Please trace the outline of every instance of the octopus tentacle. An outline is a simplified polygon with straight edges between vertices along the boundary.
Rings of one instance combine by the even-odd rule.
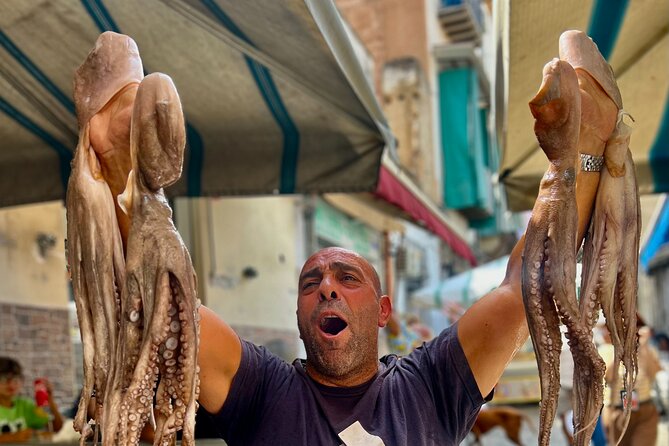
[[[565,62],[555,59],[544,66],[544,75],[541,87],[530,103],[530,108],[535,119],[535,133],[551,164],[541,181],[539,194],[527,229],[523,256],[522,291],[531,337],[537,357],[542,389],[539,441],[540,445],[549,445],[552,422],[555,415],[559,390],[559,356],[562,343],[559,330],[560,319],[577,322],[573,316],[577,312],[574,285],[575,274],[576,234],[577,219],[575,195],[575,168],[577,155],[576,148],[580,118],[580,100],[577,77],[572,67]]]
[[[185,275],[187,287],[183,287],[176,275],[170,274],[170,284],[174,303],[169,306],[168,314],[171,318],[169,325],[170,335],[176,340],[170,345],[161,346],[163,353],[160,366],[161,376],[161,382],[157,396],[157,423],[155,445],[168,444],[178,428],[183,428],[182,444],[192,444],[194,432],[194,419],[196,407],[196,398],[198,386],[196,361],[198,332],[197,317],[198,300],[186,294],[188,290],[195,290],[194,282]]]
[[[153,405],[153,392],[157,380],[159,369],[156,364],[159,360],[158,350],[160,344],[169,343],[170,335],[167,315],[157,309],[165,307],[170,299],[169,279],[168,274],[163,272],[158,274],[155,281],[147,280],[144,284],[142,296],[148,296],[144,301],[144,314],[145,326],[140,356],[129,387],[125,392],[119,422],[120,444],[137,444],[142,430],[149,418],[151,409]],[[153,297],[153,290],[155,290],[155,302],[151,302]]]
[[[182,325],[179,319],[179,313],[175,303],[176,292],[172,275],[170,273],[170,285],[172,297],[167,314],[170,318],[169,323],[169,335],[172,340],[168,346],[166,341],[159,347],[162,359],[159,363],[159,368],[161,377],[158,391],[156,395],[157,422],[156,427],[155,445],[168,444],[175,435],[178,425],[175,419],[175,409],[177,398],[177,392],[180,380],[177,374],[177,361],[183,346],[181,333]]]
[[[557,398],[553,399],[548,398],[548,395],[556,395],[559,391],[559,358],[562,342],[559,330],[559,319],[552,295],[543,282],[543,270],[545,266],[545,252],[531,253],[526,250],[523,257],[531,264],[532,268],[523,269],[522,284],[524,301],[532,340],[537,356],[542,396],[542,403],[540,409],[540,420],[539,445],[549,444],[550,436],[550,428],[556,413],[557,405]],[[543,248],[544,244],[533,243],[528,237],[526,241],[526,246],[539,246]]]
[[[94,343],[92,326],[91,321],[90,308],[87,299],[75,298],[75,306],[77,311],[78,321],[82,337],[82,342],[84,373],[84,379],[78,406],[73,424],[76,431],[81,433],[80,445],[83,445],[88,437],[93,433],[88,423],[88,407],[94,387]],[[85,288],[85,284],[79,271],[81,268],[81,260],[74,262],[70,261],[73,279],[73,287],[75,296],[84,296],[88,293]],[[79,259],[78,246],[72,243],[69,250],[75,251],[75,256]]]
[[[582,322],[591,330],[595,327],[601,307],[601,303],[598,297],[600,286],[599,280],[600,276],[599,271],[603,268],[604,260],[598,253],[603,252],[604,237],[599,237],[595,239],[595,234],[605,233],[605,220],[593,220],[590,225],[583,244],[583,253],[581,281],[581,290],[579,298],[579,306]]]
[[[182,269],[179,275],[180,279],[173,277],[173,292],[179,307],[179,318],[181,322],[181,334],[180,339],[181,353],[178,357],[179,367],[178,371],[179,387],[175,397],[177,425],[183,428],[182,445],[194,445],[194,427],[195,413],[197,409],[197,397],[199,389],[199,384],[197,372],[197,359],[199,332],[199,315],[198,310],[200,303],[193,292],[196,288],[193,272]]]
[[[574,370],[578,370],[579,377],[575,379],[574,396],[574,445],[587,445],[592,437],[603,403],[603,379],[606,369],[606,365],[599,355],[593,342],[591,331],[582,329],[575,335],[570,333],[570,347],[574,360]],[[575,387],[578,381],[578,388]]]
[[[605,153],[608,168],[601,173],[594,211],[590,225],[588,238],[584,248],[584,271],[579,309],[581,322],[588,333],[588,338],[592,339],[591,332],[598,318],[598,311],[592,311],[600,304],[606,317],[615,343],[620,341],[614,318],[616,302],[615,293],[616,278],[620,263],[623,231],[619,201],[624,191],[624,180],[618,173],[624,165],[624,156],[619,143],[621,138],[615,132],[606,144]],[[595,383],[585,375],[580,373],[574,375],[575,412],[575,420],[584,420],[580,415],[583,411],[586,420],[582,424],[587,427],[594,414],[599,412],[599,408],[592,404],[591,395],[595,395],[599,404],[602,400],[602,390],[601,379]],[[578,442],[586,442],[591,432],[588,428],[584,435],[576,434]],[[601,361],[595,351],[592,355]],[[575,426],[576,431],[580,431],[579,426]]]
[[[82,335],[84,355],[84,385],[74,424],[85,439],[91,432],[87,426],[89,401],[94,390],[98,401],[96,412],[99,412],[105,394],[110,368],[110,359],[114,354],[116,346],[118,311],[118,296],[124,276],[122,245],[119,229],[111,223],[115,220],[115,212],[110,190],[105,182],[99,177],[99,167],[93,155],[89,140],[89,129],[86,125],[82,130],[73,163],[73,170],[68,185],[67,209],[68,227],[68,261],[71,266],[74,293]],[[103,311],[93,311],[99,307]]]
[[[625,155],[624,197],[625,195],[623,224],[624,228],[621,252],[621,267],[617,275],[615,298],[617,306],[614,316],[620,335],[620,352],[614,364],[612,393],[617,394],[620,390],[617,386],[618,364],[622,363],[624,370],[622,384],[627,391],[622,420],[622,433],[627,428],[631,414],[631,389],[634,389],[638,370],[637,357],[638,346],[636,308],[638,280],[637,274],[640,231],[640,215],[638,191],[631,153],[627,148]],[[617,445],[622,438],[615,439]]]
[[[607,167],[601,176],[590,231],[590,239],[586,247],[589,251],[584,263],[585,274],[580,303],[580,317],[588,336],[588,345],[592,344],[591,330],[597,318],[597,312],[593,312],[594,302],[599,302],[605,316],[615,345],[621,345],[620,331],[621,327],[620,322],[616,322],[616,308],[618,304],[616,297],[616,289],[617,273],[621,264],[621,252],[623,233],[621,209],[618,201],[624,192],[624,183],[620,172],[624,171],[624,132],[619,123],[606,145],[605,154],[607,161]],[[588,443],[594,427],[590,422],[595,419],[601,406],[603,388],[601,383],[606,366],[595,350],[591,359],[601,363],[594,372],[598,375],[601,367],[601,374],[594,384],[585,373],[574,374],[575,408],[575,444],[584,444]],[[622,353],[617,346],[615,355],[617,364]]]

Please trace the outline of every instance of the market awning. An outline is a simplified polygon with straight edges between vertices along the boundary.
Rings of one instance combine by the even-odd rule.
[[[377,183],[382,148],[393,143],[387,125],[351,47],[339,15],[330,0],[164,0],[115,0],[65,0],[56,2],[2,1],[0,10],[0,206],[62,199],[77,134],[72,98],[72,74],[94,44],[99,32],[110,30],[130,35],[138,44],[146,72],[161,71],[172,77],[179,91],[187,121],[188,147],[182,179],[168,191],[173,195],[201,196],[288,193],[372,191]]]
[[[374,195],[396,206],[413,219],[441,238],[456,254],[469,262],[471,266],[476,266],[477,262],[476,257],[462,235],[457,233],[446,220],[444,213],[413,182],[390,158],[384,157],[379,176],[379,182]]]
[[[665,195],[659,199],[656,207],[656,211],[652,216],[648,225],[648,232],[646,237],[642,238],[642,244],[640,252],[640,263],[645,270],[648,271],[656,257],[663,247],[669,243],[669,201]]]
[[[533,120],[527,104],[540,85],[543,65],[558,55],[558,38],[563,31],[569,29],[582,29],[592,35],[613,68],[621,91],[624,107],[635,119],[631,142],[641,193],[669,192],[669,180],[666,173],[669,168],[669,28],[667,20],[669,16],[669,3],[665,0],[639,0],[619,1],[597,0],[568,0],[545,2],[519,0],[503,2],[502,9],[506,11],[508,35],[503,36],[508,52],[508,64],[503,70],[506,82],[497,82],[498,110],[506,110],[505,119],[497,119],[498,130],[502,144],[502,159],[499,178],[505,185],[509,206],[513,210],[531,209],[537,193],[539,182],[547,166],[546,157],[538,146],[533,131]]]
[[[410,297],[416,301],[428,306],[441,308],[448,303],[455,303],[466,309],[486,294],[499,286],[505,276],[509,256],[504,256],[495,260],[446,279],[435,286],[430,286],[414,291]]]

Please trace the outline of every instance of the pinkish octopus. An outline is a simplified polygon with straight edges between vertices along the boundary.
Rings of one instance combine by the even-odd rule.
[[[612,71],[590,38],[580,31],[567,31],[560,37],[560,57],[545,65],[542,85],[529,105],[535,120],[535,134],[550,163],[549,167],[541,182],[539,193],[528,227],[523,255],[522,290],[531,337],[537,356],[542,391],[539,444],[548,446],[559,393],[559,358],[562,342],[559,327],[563,323],[574,362],[574,445],[588,445],[603,403],[604,376],[606,367],[593,342],[593,329],[601,308],[612,336],[615,352],[614,374],[621,363],[624,367],[624,388],[634,388],[637,371],[636,299],[640,220],[638,191],[629,145],[630,129],[623,121],[622,101]],[[579,168],[579,152],[604,154],[605,162],[599,182],[594,210],[583,248],[583,270],[580,299],[575,290],[577,242],[576,176]],[[626,409],[625,424],[629,421],[630,411]],[[627,404],[632,392],[627,392]]]
[[[84,364],[84,385],[73,427],[82,434],[81,445],[94,433],[89,418],[101,429],[102,445],[136,445],[147,421],[155,425],[155,445],[171,445],[178,429],[183,430],[182,445],[192,445],[199,384],[197,362],[199,325],[195,275],[189,254],[172,221],[172,213],[162,189],[172,184],[181,176],[185,143],[184,118],[176,88],[167,75],[156,73],[144,77],[141,59],[135,42],[127,36],[106,32],[99,37],[94,48],[76,73],[74,95],[80,132],[67,193],[67,222],[68,256],[83,346]],[[94,413],[87,413],[92,396],[96,398]]]

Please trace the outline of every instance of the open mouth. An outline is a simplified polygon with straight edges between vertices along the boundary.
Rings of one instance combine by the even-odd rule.
[[[319,325],[320,329],[325,333],[329,335],[334,336],[338,334],[345,329],[348,325],[344,320],[336,316],[332,315],[323,317]]]

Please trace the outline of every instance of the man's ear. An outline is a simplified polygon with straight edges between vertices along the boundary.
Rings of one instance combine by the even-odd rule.
[[[379,300],[380,312],[379,310],[378,326],[382,328],[385,327],[389,320],[392,313],[392,303],[390,297],[386,295],[382,295]]]

